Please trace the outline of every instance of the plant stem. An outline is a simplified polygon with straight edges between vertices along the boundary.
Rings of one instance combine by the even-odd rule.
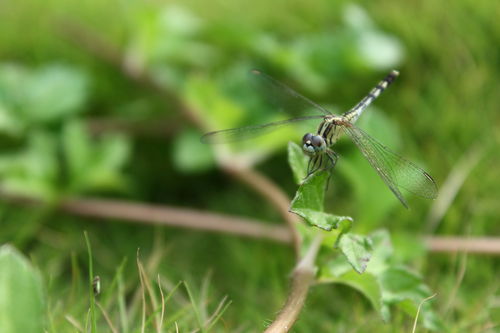
[[[307,252],[303,258],[299,261],[292,274],[291,281],[291,288],[289,296],[286,302],[275,321],[266,329],[266,333],[288,332],[297,320],[300,313],[303,307],[311,284],[314,278],[314,265],[323,237],[322,232],[318,230],[316,235]]]

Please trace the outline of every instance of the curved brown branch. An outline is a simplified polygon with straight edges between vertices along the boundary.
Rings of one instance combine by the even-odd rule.
[[[318,230],[316,236],[306,254],[297,265],[292,274],[291,281],[291,287],[289,296],[285,304],[277,317],[270,326],[266,329],[265,333],[280,333],[289,332],[293,325],[297,321],[303,307],[309,291],[309,288],[313,282],[314,278],[314,266],[316,258],[318,252],[323,238],[322,236],[322,232]]]

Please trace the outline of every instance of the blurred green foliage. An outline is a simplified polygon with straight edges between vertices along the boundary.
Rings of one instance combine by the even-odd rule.
[[[11,245],[2,245],[0,248],[0,264],[2,268],[0,275],[0,292],[2,296],[0,302],[0,329],[4,332],[39,332],[43,330],[43,313],[44,305],[42,281],[40,274],[32,265],[16,248]]]
[[[292,196],[297,189],[286,161],[286,142],[299,140],[305,132],[314,131],[315,127],[288,129],[253,141],[225,147],[214,157],[210,147],[200,145],[198,139],[205,132],[286,119],[286,115],[274,111],[246,83],[246,73],[255,67],[337,114],[352,107],[392,68],[398,69],[402,75],[360,118],[357,125],[431,174],[441,190],[452,168],[470,151],[478,152],[478,161],[434,229],[437,235],[492,236],[500,234],[498,185],[500,106],[499,81],[500,3],[487,1],[362,1],[355,4],[344,1],[180,1],[9,1],[0,3],[0,171],[2,192],[20,193],[53,202],[65,197],[94,195],[208,210],[278,222],[281,218],[267,201],[218,170],[216,161],[228,156],[242,163],[253,164]],[[52,279],[48,305],[54,332],[74,329],[65,317],[68,313],[83,323],[88,306],[79,272],[87,267],[83,230],[88,230],[93,247],[95,266],[105,290],[117,274],[124,278],[124,296],[133,298],[133,286],[139,285],[137,270],[130,259],[119,275],[115,272],[124,257],[135,258],[137,247],[158,272],[174,281],[189,280],[194,296],[204,294],[197,289],[207,271],[216,266],[209,295],[228,294],[234,301],[223,317],[230,330],[250,331],[281,307],[288,288],[288,274],[295,262],[290,247],[184,230],[83,219],[49,210],[27,208],[5,201],[0,204],[0,243],[13,242],[38,266],[46,282]],[[325,212],[354,218],[353,231],[364,235],[382,226],[390,230],[395,248],[391,264],[405,263],[420,273],[429,289],[438,293],[433,308],[451,332],[476,331],[498,321],[498,273],[500,262],[497,257],[426,254],[416,236],[430,230],[426,217],[432,202],[415,196],[405,196],[412,210],[407,212],[347,138],[332,147],[340,156],[325,199]],[[356,291],[337,285],[319,285],[311,291],[306,312],[294,328],[298,331],[409,331],[414,319],[397,308],[388,325],[382,324],[379,314]],[[191,314],[177,321],[194,330],[192,315],[181,296],[169,310]],[[139,311],[130,316],[130,328],[140,322]],[[119,312],[119,300],[112,301],[112,316]],[[417,297],[430,296],[423,288]]]
[[[390,306],[395,305],[409,313],[412,317],[416,316],[418,306],[422,300],[432,293],[429,288],[423,282],[421,276],[405,267],[395,264],[391,259],[394,253],[389,234],[386,230],[376,230],[369,235],[373,242],[372,246],[373,256],[369,260],[366,271],[361,275],[353,273],[344,257],[338,257],[329,261],[327,256],[322,258],[323,264],[318,276],[318,283],[337,283],[347,285],[357,290],[370,300],[373,307],[378,311],[385,322],[389,324],[391,316]],[[444,330],[443,324],[433,311],[429,303],[424,303],[421,314],[424,322],[424,326],[430,329],[440,331]],[[348,234],[345,236],[357,237],[361,236]]]
[[[1,94],[0,101],[1,120],[0,127],[1,131],[11,135],[19,134],[28,130],[30,126],[35,126],[54,122],[83,110],[88,92],[88,78],[80,71],[73,67],[58,65],[48,65],[32,72],[21,66],[5,63],[0,69],[0,90]]]

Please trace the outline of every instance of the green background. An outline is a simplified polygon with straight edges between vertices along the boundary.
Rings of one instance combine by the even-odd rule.
[[[213,311],[224,294],[233,301],[216,330],[250,332],[262,330],[284,303],[288,288],[288,276],[296,261],[291,246],[221,234],[131,223],[118,220],[84,218],[51,209],[58,200],[70,197],[113,199],[216,212],[283,224],[278,212],[265,198],[219,169],[210,146],[203,146],[198,140],[205,132],[287,119],[263,101],[245,80],[249,69],[261,70],[338,115],[350,109],[392,69],[400,70],[400,76],[365,112],[356,125],[427,171],[434,179],[441,193],[436,202],[402,192],[411,209],[407,211],[387,188],[353,144],[345,137],[332,147],[340,156],[325,199],[325,211],[354,218],[354,232],[366,235],[375,229],[388,228],[395,247],[394,261],[414,268],[437,295],[434,306],[437,314],[453,332],[477,331],[489,322],[498,323],[499,259],[492,255],[450,253],[438,254],[426,251],[421,235],[495,237],[500,231],[498,203],[500,72],[500,3],[493,1],[305,1],[198,1],[7,1],[0,2],[0,168],[2,200],[0,204],[0,244],[10,242],[30,258],[43,275],[53,331],[69,331],[72,326],[64,317],[69,314],[84,323],[88,304],[85,282],[88,263],[83,231],[87,229],[93,248],[94,270],[101,278],[102,289],[108,288],[124,257],[129,258],[124,268],[126,294],[131,302],[140,280],[135,263],[137,249],[152,278],[158,274],[174,284],[185,279],[197,295],[203,295],[205,277],[210,274],[208,308]],[[346,286],[325,284],[312,289],[306,307],[294,329],[299,332],[410,331],[414,319],[397,309],[387,325],[360,294]],[[291,140],[298,142],[306,131],[315,131],[314,123],[310,128],[294,128],[224,149],[249,154],[257,169],[292,197],[297,189],[287,162],[286,143]],[[48,205],[31,207],[12,199],[13,194],[43,199]],[[169,319],[189,302],[181,292],[170,308]],[[429,213],[434,204],[444,209],[441,217],[433,221]],[[140,309],[130,315],[132,329],[140,323]],[[191,330],[192,316],[174,318]]]

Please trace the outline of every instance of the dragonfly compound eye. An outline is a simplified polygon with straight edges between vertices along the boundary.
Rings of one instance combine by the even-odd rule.
[[[324,141],[322,137],[318,135],[316,135],[312,137],[312,143],[313,147],[317,147],[315,148],[321,147],[324,143]]]
[[[313,134],[312,133],[308,133],[303,137],[302,142],[304,144],[309,145],[311,144],[311,140],[313,136]]]

